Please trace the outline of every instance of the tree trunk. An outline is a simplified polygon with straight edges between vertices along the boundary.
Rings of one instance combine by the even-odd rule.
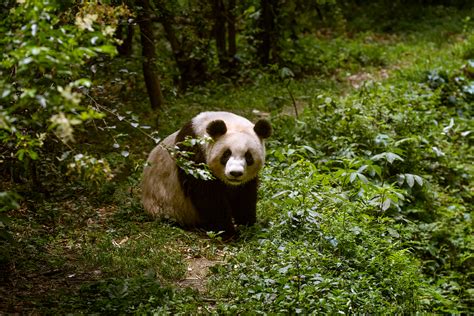
[[[141,0],[137,2],[142,6],[143,10],[139,18],[140,35],[141,39],[143,61],[142,65],[144,78],[152,110],[153,109],[160,109],[164,103],[158,72],[156,65],[156,61],[155,38],[153,32],[153,27],[150,16],[150,5],[148,0]]]
[[[228,57],[231,62],[231,67],[235,66],[235,57],[237,52],[236,39],[236,33],[235,20],[236,22],[235,11],[236,1],[234,0],[229,0],[228,5],[228,29],[227,27],[228,35]]]
[[[278,52],[278,37],[276,24],[276,20],[278,8],[278,0],[260,0],[261,7],[261,11],[260,24],[261,29],[260,38],[260,44],[258,48],[258,51],[261,62],[263,65],[267,65],[271,62],[275,62],[277,60]]]
[[[133,40],[134,30],[133,25],[120,25],[117,30],[117,32],[116,37],[121,40],[122,40],[122,44],[118,45],[117,48],[118,51],[121,56],[130,56],[132,52],[133,46]],[[123,32],[125,28],[126,32]]]
[[[214,0],[213,3],[214,27],[214,33],[218,57],[221,68],[226,69],[227,67],[227,60],[226,37],[226,12],[224,2],[223,0]]]

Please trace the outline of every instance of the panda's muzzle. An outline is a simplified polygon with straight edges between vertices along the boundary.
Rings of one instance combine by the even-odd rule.
[[[243,180],[242,177],[244,173],[245,172],[239,171],[231,171],[230,170],[229,175],[226,175],[227,181],[232,184],[240,184],[242,181]]]
[[[244,176],[245,170],[245,160],[241,159],[238,159],[231,157],[228,161],[226,165],[225,175],[228,182],[235,184],[238,184],[242,182],[242,177]]]
[[[232,171],[231,170],[230,175],[236,178],[238,178],[242,176],[243,174],[243,172],[241,171]]]

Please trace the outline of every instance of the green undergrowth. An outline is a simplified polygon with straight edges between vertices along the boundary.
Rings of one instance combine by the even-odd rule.
[[[263,175],[261,208],[265,227],[248,243],[240,244],[236,256],[213,277],[220,286],[218,294],[232,301],[219,306],[225,312],[249,312],[255,309],[268,312],[323,312],[406,313],[421,311],[467,312],[472,301],[472,252],[473,248],[471,208],[472,150],[470,94],[458,95],[455,107],[447,101],[467,86],[455,86],[453,91],[445,86],[432,88],[428,73],[426,83],[412,82],[399,85],[371,85],[343,99],[334,100],[328,97],[317,96],[300,120],[282,118],[280,131],[288,131],[270,144],[269,159]],[[460,73],[454,71],[447,84]]]
[[[280,116],[274,119],[276,136],[268,145],[268,160],[263,176],[260,205],[262,229],[252,237],[233,248],[236,253],[228,263],[216,269],[211,290],[224,300],[217,306],[220,312],[243,313],[255,310],[266,313],[379,313],[383,314],[425,312],[467,313],[471,310],[473,292],[472,275],[474,240],[472,236],[472,161],[474,154],[472,147],[473,61],[468,59],[473,38],[466,42],[454,45],[432,60],[431,69],[417,65],[382,82],[368,82],[343,98],[323,93],[313,96],[301,117]],[[447,55],[456,58],[448,63],[441,62]]]

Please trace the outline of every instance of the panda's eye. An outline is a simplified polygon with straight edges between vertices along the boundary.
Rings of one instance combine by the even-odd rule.
[[[254,159],[252,155],[248,150],[245,155],[245,159],[248,166],[252,165],[254,163]]]
[[[230,157],[232,153],[230,149],[227,149],[223,154],[220,159],[220,163],[223,165],[227,165],[226,164]]]

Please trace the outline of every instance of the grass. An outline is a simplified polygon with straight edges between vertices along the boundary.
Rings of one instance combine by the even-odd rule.
[[[474,38],[464,13],[434,11],[428,19],[409,23],[389,21],[380,28],[390,28],[390,32],[362,30],[355,20],[346,34],[335,38],[312,34],[300,39],[299,48],[286,57],[296,78],[280,78],[278,69],[251,72],[251,83],[210,84],[173,99],[164,113],[139,118],[143,124],[159,125],[158,137],[167,135],[201,110],[230,110],[252,118],[252,110],[271,113],[275,134],[268,144],[268,162],[262,174],[257,225],[243,231],[240,240],[224,243],[201,232],[185,231],[169,223],[157,222],[144,213],[140,204],[138,188],[142,163],[155,143],[132,128],[117,124],[126,136],[119,138],[122,148],[113,150],[114,138],[102,135],[83,146],[90,149],[100,144],[116,176],[110,183],[95,188],[84,182],[75,182],[74,187],[59,188],[52,196],[24,201],[20,208],[10,213],[10,226],[15,242],[3,251],[4,286],[0,286],[0,309],[24,313],[182,313],[369,313],[384,314],[429,312],[468,313],[472,302],[472,253],[474,245],[472,230],[472,135],[472,93],[466,93],[474,74],[466,60],[473,57]],[[188,263],[202,257],[213,263],[200,287],[184,287],[180,281],[188,277]],[[291,99],[286,88],[287,82],[303,112],[296,120],[293,115]],[[135,107],[138,98],[123,96],[123,113]],[[139,73],[129,72],[123,82],[131,82]],[[131,152],[127,159],[119,154],[125,148]],[[355,89],[350,77],[354,75],[359,88]],[[382,70],[387,72],[388,78],[379,76]]]

